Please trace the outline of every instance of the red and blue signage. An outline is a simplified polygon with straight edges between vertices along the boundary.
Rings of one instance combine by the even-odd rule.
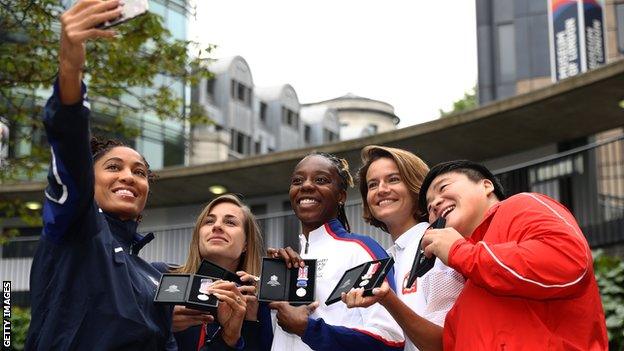
[[[596,0],[549,0],[549,22],[551,49],[551,74],[554,81],[574,76],[589,69],[593,69],[605,63],[604,25],[602,5]]]
[[[590,70],[596,68],[605,63],[605,52],[604,29],[603,10],[601,5],[598,1],[592,0],[583,0],[584,26],[585,46],[586,68]]]
[[[549,6],[550,13],[551,43],[551,60],[552,76],[555,81],[577,75],[581,72],[581,52],[580,48],[581,42],[579,32],[579,23],[578,0],[551,0]]]

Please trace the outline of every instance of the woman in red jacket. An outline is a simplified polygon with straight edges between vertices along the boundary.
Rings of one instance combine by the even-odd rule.
[[[520,193],[505,200],[500,184],[488,169],[470,161],[461,160],[442,163],[432,168],[424,181],[420,193],[420,208],[428,213],[430,221],[442,215],[446,218],[446,229],[429,229],[425,234],[422,244],[428,256],[433,255],[462,274],[467,280],[465,287],[447,316],[443,334],[444,350],[607,350],[608,346],[605,318],[593,270],[591,253],[587,242],[573,216],[565,207],[545,195],[533,193]]]

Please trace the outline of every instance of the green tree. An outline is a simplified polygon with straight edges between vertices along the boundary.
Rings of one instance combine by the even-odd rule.
[[[611,257],[604,254],[602,250],[593,251],[594,261],[594,273],[600,290],[602,302],[605,314],[606,322],[609,338],[609,347],[613,350],[624,350],[624,261],[616,257]]]
[[[207,122],[204,110],[195,106],[184,106],[183,98],[172,93],[171,84],[196,84],[201,78],[210,76],[206,68],[211,47],[201,48],[196,43],[174,39],[165,27],[160,16],[149,13],[117,27],[121,37],[111,40],[90,41],[87,46],[88,60],[85,75],[94,112],[99,116],[98,129],[112,135],[120,135],[129,139],[139,134],[137,119],[129,117],[149,113],[157,115],[161,119],[185,120],[192,122]],[[8,120],[11,135],[8,148],[15,150],[18,144],[27,146],[31,151],[12,155],[0,165],[0,185],[20,180],[29,180],[42,173],[47,166],[50,155],[43,138],[42,110],[57,72],[60,25],[58,19],[64,10],[59,4],[60,0],[0,0],[0,116]],[[20,216],[31,222],[36,221],[38,216],[26,209],[21,201],[9,201],[0,198],[0,210],[6,217]],[[0,242],[7,239],[0,236]]]
[[[453,102],[453,106],[451,110],[445,111],[439,108],[440,118],[446,117],[455,113],[472,109],[478,107],[478,102],[476,92],[476,86],[465,92],[463,97]]]
[[[30,309],[26,309],[18,307],[13,306],[11,313],[11,339],[12,349],[17,350],[24,350],[25,343],[29,325],[31,318]]]

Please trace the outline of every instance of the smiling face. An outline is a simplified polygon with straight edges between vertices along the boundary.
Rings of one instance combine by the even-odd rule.
[[[438,217],[445,217],[446,221],[446,227],[452,227],[465,237],[469,237],[483,219],[489,208],[498,201],[493,193],[494,189],[492,182],[488,179],[482,179],[475,182],[462,173],[452,172],[441,174],[434,179],[428,189],[426,196],[429,222],[433,222]]]
[[[136,219],[144,209],[149,189],[148,176],[148,168],[142,156],[130,147],[119,146],[111,149],[97,159],[94,165],[95,181],[95,199],[99,207],[104,211],[115,215],[123,220]]]
[[[372,162],[367,170],[366,177],[367,190],[366,199],[369,208],[374,218],[384,223],[389,232],[395,239],[417,223],[414,214],[417,208],[417,204],[404,181],[403,180],[398,167],[395,161],[386,157],[382,157]]]
[[[341,179],[335,165],[330,161],[324,157],[319,155],[313,155],[305,158],[297,165],[291,177],[291,184],[289,190],[289,195],[292,207],[296,215],[302,224],[304,235],[319,227],[326,222],[337,217],[338,211],[338,203],[346,201],[346,191],[341,188]]]
[[[225,202],[221,202],[214,206],[206,216],[199,230],[199,248],[200,256],[221,265],[225,268],[235,271],[242,253],[244,252],[246,246],[245,223],[245,217],[241,208],[233,203]]]

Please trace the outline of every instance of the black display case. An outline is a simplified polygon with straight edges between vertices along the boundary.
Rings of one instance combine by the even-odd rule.
[[[314,302],[314,294],[316,279],[316,259],[304,259],[305,267],[301,267],[287,268],[286,264],[283,259],[263,258],[261,274],[259,284],[259,292],[258,297],[259,301],[267,302],[276,301],[286,301],[293,305],[299,305],[308,304]]]
[[[383,259],[367,262],[347,270],[329,296],[326,301],[326,305],[330,305],[341,300],[341,293],[347,293],[354,288],[364,288],[363,296],[372,296],[372,290],[380,286],[388,273],[391,269],[393,267],[394,261],[392,257],[388,257]]]

